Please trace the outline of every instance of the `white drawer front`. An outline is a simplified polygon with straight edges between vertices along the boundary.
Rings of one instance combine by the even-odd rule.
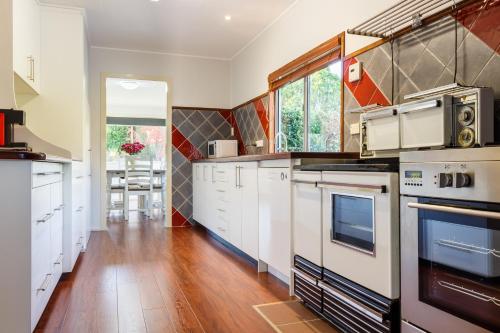
[[[58,183],[51,184],[51,209],[54,211],[62,211],[63,206],[63,187],[62,182],[58,182]]]
[[[49,221],[53,213],[51,209],[51,205],[50,200],[51,191],[50,186],[45,186],[41,187],[35,188],[32,191],[32,241],[39,237],[37,236],[45,230],[48,230]]]
[[[62,164],[43,162],[35,162],[33,165],[32,187],[34,188],[62,181]]]

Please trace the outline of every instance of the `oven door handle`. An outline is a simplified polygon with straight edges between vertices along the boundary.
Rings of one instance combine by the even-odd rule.
[[[401,105],[399,111],[400,114],[404,114],[410,112],[417,111],[421,111],[433,108],[436,108],[441,106],[441,100],[437,99],[433,99],[435,100],[431,100],[418,103],[414,103],[407,105]]]
[[[336,290],[322,282],[323,281],[318,281],[318,286],[329,293],[346,303],[350,306],[357,310],[361,312],[370,318],[380,323],[383,323],[384,319],[383,315],[368,308],[364,305],[355,300],[341,292]]]
[[[355,184],[345,183],[331,182],[317,182],[317,187],[323,188],[340,189],[350,189],[358,191],[368,192],[383,193],[387,193],[387,186],[383,185],[377,185]]]
[[[292,184],[296,184],[313,185],[311,186],[317,187],[318,185],[316,181],[301,180],[297,180],[293,179],[291,181]]]
[[[452,213],[465,215],[477,217],[484,218],[500,219],[500,212],[486,211],[466,208],[454,207],[440,205],[416,203],[411,202],[407,204],[409,208],[414,208],[419,209],[436,211],[448,213]]]

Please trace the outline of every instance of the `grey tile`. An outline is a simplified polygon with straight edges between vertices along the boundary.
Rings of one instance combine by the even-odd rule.
[[[362,66],[365,67],[369,67],[372,60],[372,58],[374,55],[374,49],[373,49],[356,56],[357,61],[362,63]]]
[[[453,74],[447,69],[445,69],[440,75],[437,81],[435,82],[434,87],[438,87],[450,84],[454,83],[453,82]]]
[[[185,162],[186,160],[186,159],[177,149],[173,149],[172,152],[172,162],[173,166],[178,166]]]
[[[190,177],[192,172],[192,168],[191,163],[187,162],[178,166],[177,171],[181,174],[186,178],[188,178]]]
[[[192,205],[190,201],[185,201],[183,204],[178,207],[176,207],[177,211],[179,211],[186,219],[191,220],[192,218]]]
[[[172,196],[172,203],[173,207],[177,208],[182,206],[186,200],[178,191],[173,191]]]
[[[429,29],[428,36],[429,42],[427,46],[428,50],[432,53],[444,64],[448,64],[451,58],[454,57],[455,41],[455,29],[454,20],[450,18],[447,18],[438,22]],[[468,32],[460,23],[458,23],[457,36],[457,44],[460,46]]]
[[[194,126],[198,128],[203,123],[205,119],[202,115],[201,112],[203,111],[193,111],[189,118],[189,119]]]
[[[177,127],[181,125],[186,119],[185,115],[179,110],[175,110],[175,108],[172,112],[172,121],[173,125]]]
[[[218,129],[219,131],[222,135],[225,140],[231,136],[231,127],[227,122],[224,124]]]
[[[186,178],[179,172],[176,171],[172,173],[172,185],[173,189],[176,189],[183,184],[186,180]]]
[[[378,85],[383,94],[386,96],[389,101],[391,101],[392,97],[392,71],[390,67],[385,73],[382,79]]]
[[[412,72],[415,67],[416,63],[416,59],[424,52],[425,47],[411,32],[410,34],[406,35],[401,39],[395,42],[394,48],[395,46],[394,59],[396,64],[397,64],[401,71],[408,75]]]
[[[189,182],[184,182],[182,185],[177,188],[177,192],[179,192],[185,199],[189,198],[190,194],[192,191],[192,184]]]
[[[417,93],[415,92],[421,91],[409,80],[407,80],[403,82],[399,88],[398,95],[397,99],[396,99],[395,103],[398,104],[405,102],[404,96],[408,94]]]
[[[457,76],[460,82],[467,85],[472,85],[479,73],[489,60],[495,51],[490,48],[483,42],[478,39],[473,33],[469,33],[458,50],[458,55]],[[454,59],[451,59],[447,66],[447,67],[452,73],[454,69]]]
[[[495,98],[500,99],[500,57],[498,54],[494,54],[490,60],[483,69],[478,76],[473,85],[479,86],[492,87],[495,93]]]
[[[366,68],[367,71],[372,79],[376,84],[380,83],[384,75],[391,65],[391,59],[379,48],[374,48],[372,59],[370,63]]]
[[[200,148],[203,144],[207,142],[207,138],[202,135],[200,131],[196,131],[188,138],[192,145],[193,145],[197,148],[200,149]]]
[[[198,130],[202,136],[203,135],[205,138],[210,139],[211,139],[211,136],[215,129],[208,121],[205,121],[198,129]]]
[[[411,76],[412,80],[420,90],[427,90],[434,87],[434,83],[438,80],[445,67],[442,63],[435,58],[428,50],[425,50],[416,62],[418,62]]]
[[[178,129],[186,138],[190,136],[194,133],[195,129],[195,128],[192,123],[188,120],[185,120],[178,128]]]

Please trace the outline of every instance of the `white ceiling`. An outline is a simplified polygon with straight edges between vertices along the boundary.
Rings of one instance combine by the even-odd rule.
[[[137,80],[121,79],[108,78],[106,81],[106,111],[108,117],[143,118],[151,118],[162,119],[166,118],[167,90],[166,82]],[[132,90],[128,90],[122,87],[121,82],[137,83],[137,88]]]
[[[86,9],[89,35],[89,39],[92,46],[151,51],[227,59],[231,58],[246,45],[296,1],[294,0],[160,0],[156,3],[149,0],[40,0],[41,2],[59,5],[82,7]],[[232,19],[228,21],[224,20],[224,15],[231,15]]]

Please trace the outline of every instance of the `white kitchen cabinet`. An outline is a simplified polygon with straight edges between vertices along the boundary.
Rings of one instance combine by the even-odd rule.
[[[291,225],[290,220],[290,194],[290,168],[286,167],[259,167],[258,172],[259,216],[259,259],[283,275],[284,277],[289,278],[291,265],[290,234]]]
[[[198,222],[201,222],[200,206],[201,204],[200,200],[201,190],[201,173],[202,167],[201,163],[194,163],[192,166],[192,174],[193,196],[193,219]]]
[[[64,226],[64,238],[63,251],[65,254],[63,264],[63,272],[71,272],[80,254],[86,247],[87,224],[86,221],[86,209],[88,209],[85,205],[86,200],[85,171],[85,167],[83,163],[78,161],[74,161],[67,165],[65,171],[65,175],[68,197],[67,195],[68,208]]]
[[[321,181],[321,172],[294,171],[292,182],[292,215],[293,253],[302,257],[321,267],[322,265],[322,190],[316,186],[317,182]]]
[[[21,94],[32,93],[38,94],[40,90],[40,42],[41,38],[40,31],[41,24],[40,13],[40,7],[36,0],[15,0],[13,3],[13,64],[15,76],[15,82],[16,92]]]
[[[258,259],[259,225],[258,221],[259,217],[258,211],[259,211],[258,176],[257,162],[239,163],[239,188],[240,196],[241,228],[241,250],[256,260]]]
[[[63,167],[61,163],[36,162],[21,160],[4,161],[0,162],[0,210],[1,214],[0,233],[0,259],[1,273],[0,322],[4,332],[32,332],[36,326],[62,273],[63,244],[63,214],[64,206],[63,183]]]
[[[217,235],[253,258],[258,260],[258,203],[257,180],[257,162],[234,163],[229,162],[225,163],[193,163],[193,215],[195,220]]]

